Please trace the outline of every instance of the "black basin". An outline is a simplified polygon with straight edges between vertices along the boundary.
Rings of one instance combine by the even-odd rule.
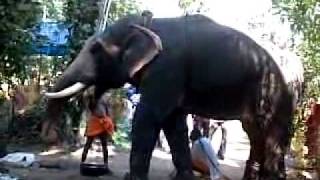
[[[110,172],[109,168],[103,164],[91,164],[84,163],[80,164],[80,171],[81,175],[86,176],[101,176],[107,174],[111,173]]]

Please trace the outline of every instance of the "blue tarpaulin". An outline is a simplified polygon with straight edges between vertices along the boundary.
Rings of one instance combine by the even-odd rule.
[[[62,56],[66,54],[68,46],[68,41],[70,34],[70,30],[68,25],[62,22],[48,21],[43,21],[38,24],[34,27],[32,31],[33,35],[33,46],[32,50],[33,50],[32,54],[41,54],[51,56]]]

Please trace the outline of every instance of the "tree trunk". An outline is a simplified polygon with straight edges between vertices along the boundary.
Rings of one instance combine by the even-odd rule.
[[[320,128],[320,104],[314,104],[316,105],[312,106],[311,113],[310,117],[307,119],[307,123],[306,142],[307,142],[306,144],[308,147],[308,154],[309,158],[313,159],[318,157],[319,147],[319,140],[318,140]]]

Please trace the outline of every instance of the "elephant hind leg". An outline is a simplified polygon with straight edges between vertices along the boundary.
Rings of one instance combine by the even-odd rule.
[[[242,124],[243,129],[244,129],[248,136],[250,141],[250,153],[249,158],[246,163],[246,166],[243,178],[245,180],[258,180],[260,176],[261,171],[260,168],[263,163],[264,159],[264,138],[263,131],[259,125],[258,125],[256,120],[252,114],[248,114],[248,115],[241,118]]]
[[[286,177],[285,166],[284,157],[287,149],[289,145],[288,140],[289,142],[289,134],[287,128],[289,127],[283,127],[279,125],[275,124],[272,124],[268,129],[268,134],[266,135],[265,148],[265,160],[263,164],[262,173],[262,179],[285,179]]]
[[[285,161],[284,157],[288,149],[290,144],[292,125],[293,113],[290,108],[290,106],[286,106],[283,108],[279,108],[278,112],[274,115],[272,121],[268,127],[265,142],[265,160],[263,166],[262,179],[286,179]]]

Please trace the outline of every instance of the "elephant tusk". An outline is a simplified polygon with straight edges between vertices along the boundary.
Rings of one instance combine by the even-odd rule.
[[[73,85],[66,88],[58,92],[50,92],[52,93],[48,92],[44,94],[44,95],[49,98],[61,98],[65,97],[70,96],[80,91],[86,87],[86,85],[80,82],[78,82],[74,84]]]

